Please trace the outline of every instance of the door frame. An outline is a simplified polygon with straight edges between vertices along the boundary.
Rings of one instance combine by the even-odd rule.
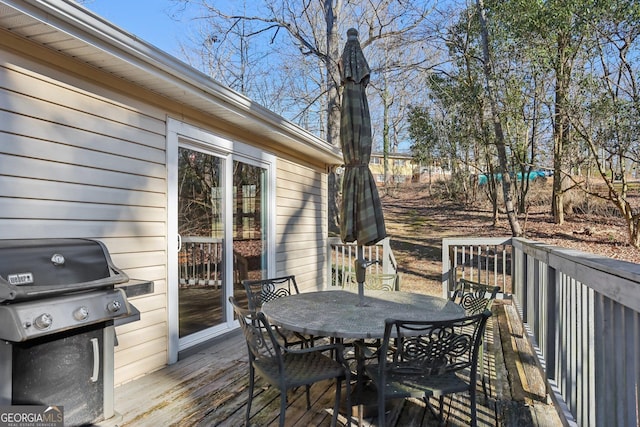
[[[179,352],[212,339],[239,327],[233,316],[233,311],[231,305],[226,303],[224,312],[226,321],[218,325],[180,339],[178,329],[179,321],[178,298],[178,192],[177,188],[178,176],[178,150],[180,146],[197,148],[223,158],[223,195],[224,241],[223,245],[224,261],[224,286],[227,291],[232,290],[233,283],[233,208],[232,191],[227,191],[233,180],[233,161],[239,161],[264,168],[267,174],[265,193],[263,197],[266,206],[265,223],[267,263],[266,268],[268,276],[275,272],[276,200],[276,157],[255,147],[169,117],[167,121],[167,279],[168,364],[177,362]]]

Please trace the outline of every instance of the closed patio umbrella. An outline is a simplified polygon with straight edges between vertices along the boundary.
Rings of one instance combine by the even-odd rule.
[[[360,305],[363,305],[365,269],[368,264],[364,257],[364,245],[372,245],[386,237],[386,233],[381,204],[375,181],[368,166],[372,147],[371,123],[366,91],[371,71],[359,45],[357,30],[352,28],[347,31],[347,41],[340,62],[341,79],[343,87],[340,136],[345,168],[342,186],[342,202],[340,220],[341,239],[344,243],[357,242],[356,276],[360,298]]]

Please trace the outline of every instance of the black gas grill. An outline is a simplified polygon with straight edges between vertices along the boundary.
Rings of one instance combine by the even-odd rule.
[[[113,415],[113,349],[115,341],[113,321],[130,316],[137,311],[129,302],[124,291],[115,287],[129,281],[126,274],[113,265],[108,250],[102,242],[86,239],[35,239],[31,240],[0,240],[0,340],[5,345],[0,345],[0,405],[52,405],[64,407],[66,426],[94,424]]]

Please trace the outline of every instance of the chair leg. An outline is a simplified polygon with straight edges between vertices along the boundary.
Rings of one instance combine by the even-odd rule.
[[[386,427],[385,413],[386,405],[385,394],[384,390],[378,390],[377,394],[378,396],[378,426],[382,427]],[[359,421],[361,426],[362,414],[364,408],[362,404],[359,407]],[[386,384],[381,384],[380,387],[384,388]]]
[[[489,396],[487,382],[485,377],[483,374],[482,379],[482,383],[483,391],[485,398],[485,402],[487,402]]]
[[[246,411],[245,424],[247,426],[249,426],[250,414],[253,396],[255,380],[255,373],[254,369],[252,365],[250,365],[249,374],[249,394]]]
[[[470,399],[471,421],[471,427],[476,427],[477,425],[477,417],[476,398],[476,394],[475,385],[474,383],[470,389]]]
[[[481,374],[482,383],[483,391],[485,397],[485,401],[487,401],[489,396],[487,385],[485,369],[485,365],[484,358],[485,348],[484,341],[483,341],[480,348],[479,353],[479,360],[478,364]]]
[[[352,415],[351,396],[351,375],[349,369],[345,369],[345,392],[346,394],[345,399],[347,411],[347,426],[351,426]]]
[[[339,379],[337,379],[336,384],[336,390],[335,395],[336,395],[334,403],[334,410],[331,425],[332,427],[336,427],[337,423],[338,414],[340,405],[341,391],[342,381]]]
[[[431,404],[430,397],[432,396],[424,396],[423,399],[426,407],[431,413],[438,422],[438,425],[444,425],[443,416],[443,402],[444,396],[439,396],[439,411]]]
[[[287,393],[286,388],[285,390],[281,390],[281,403],[279,421],[279,425],[280,427],[284,427],[285,425],[286,403],[287,405]]]
[[[423,401],[425,402],[426,406],[438,422],[438,426],[445,426],[444,417],[444,395],[440,395],[438,398],[438,410],[431,404],[430,397],[436,397],[434,396],[424,396]]]
[[[310,394],[310,385],[306,385],[306,395],[307,405],[307,409],[308,411],[311,407]]]

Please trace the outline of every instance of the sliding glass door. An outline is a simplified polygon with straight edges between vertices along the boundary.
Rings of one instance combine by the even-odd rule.
[[[172,194],[175,205],[175,227],[177,239],[176,255],[170,266],[169,291],[170,317],[170,335],[175,337],[170,346],[170,360],[175,360],[178,352],[236,327],[228,302],[228,297],[233,294],[240,300],[247,300],[241,280],[265,278],[275,262],[267,255],[273,252],[273,243],[269,237],[274,231],[273,221],[268,217],[273,204],[268,195],[274,192],[275,180],[273,176],[274,157],[262,154],[257,157],[251,147],[211,136],[210,144],[179,137],[174,162],[177,168]]]
[[[223,187],[223,159],[212,154],[189,148],[180,147],[178,158],[178,231],[181,243],[178,255],[178,277],[179,337],[181,338],[217,325],[225,321],[224,306],[224,242]]]

